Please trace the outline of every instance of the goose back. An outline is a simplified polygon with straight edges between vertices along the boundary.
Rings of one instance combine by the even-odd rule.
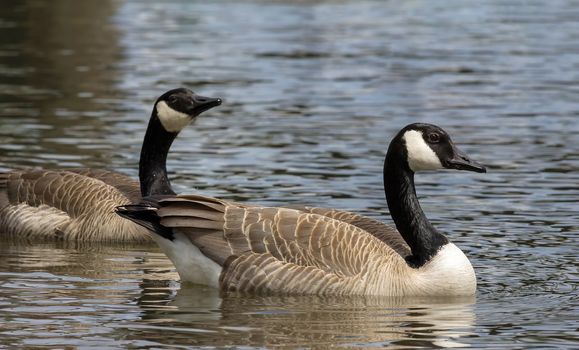
[[[132,185],[128,178],[122,175],[103,171],[93,171],[75,168],[73,171],[56,170],[14,171],[0,174],[0,191],[1,195],[0,226],[3,235],[14,239],[41,240],[77,240],[146,242],[150,241],[150,234],[147,230],[117,216],[114,212],[116,205],[129,203],[138,198],[139,184],[134,180]],[[121,190],[109,184],[115,179],[121,180]],[[91,177],[91,173],[109,182]]]
[[[185,238],[204,255],[222,267],[219,277],[219,286],[222,290],[250,293],[381,295],[424,295],[430,288],[430,293],[438,293],[429,285],[423,284],[416,278],[421,272],[409,267],[403,257],[388,245],[359,227],[327,216],[286,208],[246,207],[207,197],[192,195],[181,195],[152,201],[156,209],[149,206],[127,206],[119,209],[121,214],[137,222],[153,224],[150,228],[156,230],[160,226],[170,230],[168,239],[157,236],[156,241],[165,249],[175,241],[182,245]],[[201,267],[173,255],[173,260],[182,278],[188,275],[187,271]],[[189,282],[205,284],[205,280],[190,280]]]
[[[403,257],[410,255],[411,251],[408,245],[400,235],[396,229],[375,219],[351,212],[335,209],[317,207],[303,206],[294,206],[293,209],[329,217],[358,227],[374,236],[389,246]]]
[[[68,172],[72,172],[84,176],[99,180],[106,184],[114,187],[127,198],[133,202],[137,201],[141,199],[140,185],[138,181],[127,175],[102,169],[80,168],[71,168],[65,170]]]

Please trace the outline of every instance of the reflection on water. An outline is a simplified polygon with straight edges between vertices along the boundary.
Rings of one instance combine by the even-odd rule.
[[[329,345],[402,348],[468,346],[475,348],[575,348],[577,344],[577,249],[579,181],[579,160],[577,86],[579,11],[570,0],[512,3],[496,0],[480,2],[372,1],[223,1],[208,3],[181,1],[119,1],[22,0],[0,8],[0,169],[34,166],[48,167],[85,166],[118,170],[134,176],[146,120],[156,95],[181,84],[204,94],[224,97],[226,104],[204,116],[179,136],[169,157],[168,167],[178,192],[197,190],[224,198],[274,205],[300,203],[350,209],[390,222],[385,206],[380,172],[388,140],[402,125],[419,120],[442,125],[471,157],[489,166],[489,174],[433,173],[416,177],[422,205],[434,224],[464,250],[477,270],[479,290],[476,300],[463,301],[221,297],[205,289],[179,285],[173,267],[154,246],[26,245],[0,242],[0,346],[57,346],[159,347],[168,345],[261,347],[279,345],[325,348]]]
[[[151,333],[149,329],[164,330],[174,333],[176,338],[190,338],[191,328],[200,330],[196,336],[198,342],[226,346],[233,346],[240,343],[252,346],[326,346],[331,345],[354,346],[383,346],[387,345],[408,346],[435,346],[447,347],[463,345],[460,338],[472,335],[474,320],[473,308],[474,298],[445,300],[400,299],[361,297],[266,297],[228,296],[222,299],[214,292],[190,286],[183,286],[164,308],[148,310],[145,319],[150,320],[147,327],[140,329],[136,327],[135,339],[156,339],[156,332]]]
[[[102,1],[90,0],[79,3],[69,0],[48,2],[35,0],[11,1],[12,6],[3,6],[0,10],[0,73],[3,78],[0,84],[0,136],[3,140],[0,150],[0,159],[19,159],[17,166],[78,166],[92,164],[96,158],[101,164],[109,158],[113,145],[100,141],[101,135],[109,133],[116,114],[121,113],[123,92],[116,88],[120,75],[117,62],[122,58],[122,49],[118,43],[118,31],[111,21],[111,16],[117,11],[118,3],[114,1]]]
[[[72,246],[61,247],[57,244],[29,245],[16,245],[6,244],[0,251],[4,258],[0,266],[0,282],[0,316],[9,322],[0,330],[2,343],[21,346],[39,344],[58,346],[70,345],[80,338],[93,345],[160,344],[166,343],[198,345],[231,346],[243,344],[249,346],[327,346],[337,344],[348,346],[432,346],[449,347],[463,345],[461,338],[472,336],[474,331],[474,298],[442,299],[352,297],[259,297],[231,295],[223,297],[215,290],[197,286],[186,285],[180,286],[169,262],[157,251],[145,253],[136,248]],[[49,261],[44,257],[49,253],[56,257]],[[170,341],[165,337],[171,333]]]
[[[171,265],[160,252],[144,253],[143,248],[93,247],[83,245],[76,247],[53,244],[31,245],[12,245],[4,242],[0,248],[0,317],[3,321],[0,330],[0,346],[11,346],[16,348],[38,345],[60,347],[67,345],[72,346],[80,344],[98,346],[123,344],[110,337],[114,331],[114,322],[133,319],[139,314],[132,299],[137,297],[141,290],[139,283],[144,274],[152,281],[159,280],[164,281],[176,278]]]

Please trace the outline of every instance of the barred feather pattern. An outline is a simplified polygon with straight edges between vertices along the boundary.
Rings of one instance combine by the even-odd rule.
[[[151,242],[150,231],[116,215],[115,210],[117,206],[129,203],[137,198],[134,191],[139,191],[139,183],[123,175],[110,172],[72,169],[72,171],[54,170],[14,171],[0,174],[0,236],[6,236],[15,239],[52,241],[57,240],[76,240],[114,242]],[[115,179],[120,185],[121,190],[105,182],[112,183]],[[97,178],[90,177],[94,174]]]
[[[100,169],[82,168],[67,168],[66,171],[75,173],[87,177],[99,180],[113,187],[125,196],[132,202],[138,202],[141,198],[140,186],[138,181],[124,174]]]
[[[246,207],[203,196],[188,195],[161,199],[157,213],[163,226],[172,228],[175,233],[186,235],[203,254],[223,266],[219,281],[221,290],[228,291],[267,294],[372,295],[468,295],[472,289],[459,287],[465,280],[471,285],[473,276],[469,276],[468,268],[455,279],[455,269],[451,266],[442,266],[450,271],[441,272],[437,263],[416,269],[410,267],[399,253],[376,237],[359,227],[327,216],[286,208]],[[177,271],[185,271],[196,266],[177,266]],[[444,278],[450,278],[449,285],[444,283]]]
[[[329,217],[341,221],[345,222],[360,228],[376,237],[389,246],[403,257],[405,257],[411,254],[410,248],[396,229],[377,220],[347,211],[326,208],[303,206],[299,210]]]

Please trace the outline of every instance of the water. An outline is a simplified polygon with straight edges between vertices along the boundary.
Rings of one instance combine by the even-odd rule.
[[[177,138],[168,165],[178,192],[198,191],[223,198],[273,205],[299,203],[348,209],[390,222],[383,198],[381,167],[388,141],[400,127],[419,120],[443,126],[472,158],[488,165],[489,174],[445,172],[417,176],[418,194],[430,220],[466,252],[476,269],[479,285],[476,298],[463,300],[220,296],[213,291],[180,284],[169,260],[154,246],[119,246],[0,243],[0,348],[43,347],[153,348],[160,347],[324,348],[328,346],[409,348],[458,347],[516,349],[579,348],[577,239],[579,228],[579,134],[577,95],[579,91],[579,9],[573,1],[388,2],[374,1],[247,1],[200,3],[185,1],[83,1],[81,5],[64,0],[50,1],[13,1],[0,8],[0,168],[84,166],[111,169],[136,176],[139,148],[153,100],[163,91],[183,85],[205,95],[223,97],[227,103],[202,117]]]

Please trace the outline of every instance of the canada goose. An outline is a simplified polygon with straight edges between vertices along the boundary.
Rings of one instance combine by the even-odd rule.
[[[175,194],[171,188],[166,169],[166,159],[170,146],[181,130],[202,112],[221,104],[221,99],[200,96],[185,88],[179,88],[168,91],[158,98],[154,105],[142,146],[139,168],[140,183],[125,175],[104,170],[88,169],[20,170],[0,173],[0,237],[5,236],[18,239],[98,241],[117,242],[143,242],[150,241],[150,233],[141,227],[115,214],[115,207],[140,200],[141,196]]]
[[[421,170],[452,169],[486,172],[483,166],[471,160],[454,145],[446,132],[435,125],[416,123],[404,127],[391,142],[385,159],[383,175],[387,202],[397,230],[371,219],[345,212],[316,208],[305,211],[283,208],[248,206],[198,195],[160,196],[146,197],[143,203],[118,207],[118,213],[156,232],[154,239],[173,262],[182,280],[221,288],[225,291],[258,293],[319,294],[409,296],[443,296],[474,295],[476,288],[476,277],[470,262],[463,252],[432,226],[421,209],[415,192],[414,173]]]

